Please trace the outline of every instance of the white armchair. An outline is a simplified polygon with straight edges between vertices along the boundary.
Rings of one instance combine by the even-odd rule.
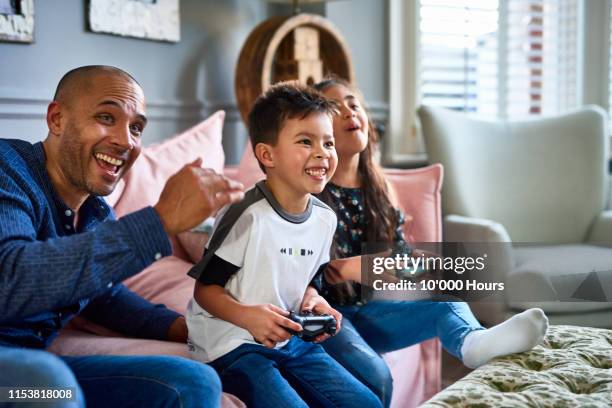
[[[606,211],[608,182],[608,119],[604,111],[596,107],[589,107],[559,116],[512,122],[479,120],[464,114],[423,105],[418,112],[420,118],[430,163],[443,163],[445,170],[445,186],[442,194],[445,242],[508,243],[497,257],[496,267],[501,268],[506,282],[505,303],[497,310],[489,305],[476,313],[487,322],[501,320],[503,313],[535,306],[544,308],[552,322],[605,327],[612,327],[612,211]]]

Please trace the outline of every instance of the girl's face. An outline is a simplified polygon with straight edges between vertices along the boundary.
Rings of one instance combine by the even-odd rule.
[[[357,94],[348,88],[342,85],[334,85],[323,91],[325,96],[336,101],[339,106],[340,114],[334,116],[333,125],[333,129],[336,146],[336,150],[339,158],[353,156],[360,153],[367,147],[369,130],[368,123],[368,118]]]

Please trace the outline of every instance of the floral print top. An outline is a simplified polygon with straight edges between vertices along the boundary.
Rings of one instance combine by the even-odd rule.
[[[322,195],[327,203],[335,210],[338,219],[337,230],[335,236],[335,253],[337,257],[342,258],[361,255],[363,251],[363,247],[366,242],[366,216],[364,210],[364,196],[361,188],[352,188],[342,187],[329,182],[324,189],[329,194]],[[321,294],[333,303],[346,304],[356,304],[361,302],[361,285],[354,282],[350,283],[352,289],[342,295],[338,291],[337,285],[327,284],[323,278]],[[404,214],[397,208],[398,222],[396,230],[395,244],[402,247],[407,246],[403,233],[402,227],[405,221]]]

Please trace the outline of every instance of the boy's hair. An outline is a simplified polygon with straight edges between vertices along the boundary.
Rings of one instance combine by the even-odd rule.
[[[319,91],[295,81],[288,81],[275,84],[256,99],[248,116],[248,128],[249,136],[254,154],[257,144],[262,143],[269,144],[273,146],[277,143],[279,134],[286,120],[296,118],[303,119],[313,113],[332,115],[338,112],[336,103],[322,95]],[[260,161],[259,166],[266,173],[265,168]]]

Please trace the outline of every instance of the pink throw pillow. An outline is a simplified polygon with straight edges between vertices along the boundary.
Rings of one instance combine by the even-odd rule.
[[[400,209],[408,216],[412,216],[412,221],[406,223],[404,230],[406,238],[409,242],[442,242],[441,207],[441,190],[443,178],[443,168],[439,163],[427,167],[407,170],[393,169],[384,169],[385,177],[390,183],[395,192],[399,202]]]
[[[153,303],[160,303],[177,312],[183,314],[185,313],[187,304],[193,295],[195,280],[186,274],[194,264],[185,261],[174,256],[170,256],[161,259],[155,262],[147,268],[138,274],[124,281],[124,284],[131,290]]]
[[[235,175],[235,179],[243,184],[246,190],[250,189],[255,183],[265,178],[265,175],[259,166],[259,164],[253,152],[250,141],[246,145],[242,158]]]
[[[203,255],[205,246],[209,238],[209,234],[204,232],[186,231],[177,235],[177,238],[187,255],[189,260],[194,263],[198,263],[201,259]]]
[[[200,156],[203,160],[203,166],[214,169],[218,174],[222,172],[225,158],[221,142],[225,111],[218,111],[202,122],[180,134],[158,144],[143,148],[141,155],[125,177],[125,187],[114,208],[118,217],[156,203],[168,178],[174,174],[186,164],[191,162]]]

